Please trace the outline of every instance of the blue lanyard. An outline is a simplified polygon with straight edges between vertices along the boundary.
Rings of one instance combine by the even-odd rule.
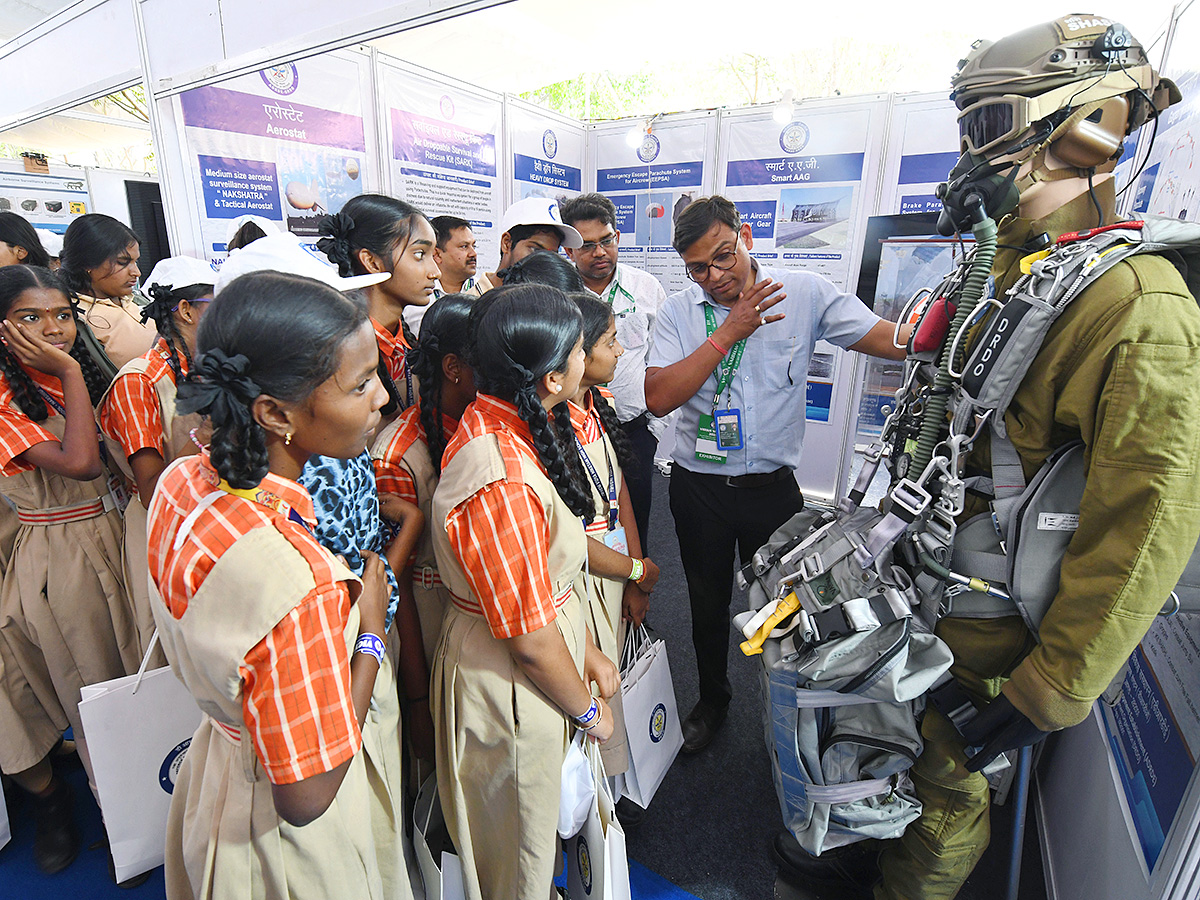
[[[406,386],[406,404],[401,409],[406,409],[414,403],[414,391],[413,378],[406,351],[404,362],[404,366]]]
[[[617,527],[619,513],[615,473],[615,469],[609,456],[606,443],[604,447],[609,476],[608,491],[607,530],[612,531]],[[593,463],[577,435],[575,435],[575,440],[579,454],[591,479],[601,496],[605,495],[604,485]]]
[[[57,414],[66,419],[66,410],[56,399],[43,388],[35,383],[34,385],[45,402],[53,408]],[[98,423],[96,425],[98,440],[99,451],[103,461],[107,466],[108,460],[108,456],[103,434]]]

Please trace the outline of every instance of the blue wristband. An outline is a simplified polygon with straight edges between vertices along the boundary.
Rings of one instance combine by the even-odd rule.
[[[373,657],[381,666],[386,650],[386,646],[383,640],[377,635],[370,633],[363,633],[358,638],[354,650],[355,653],[365,653]]]
[[[600,715],[600,708],[595,698],[593,698],[588,709],[581,715],[574,718],[578,726],[584,729],[588,729],[594,726]]]

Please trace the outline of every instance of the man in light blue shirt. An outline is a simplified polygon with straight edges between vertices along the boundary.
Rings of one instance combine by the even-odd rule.
[[[668,298],[658,312],[646,377],[646,407],[658,417],[679,408],[669,496],[690,596],[701,699],[684,722],[684,752],[696,753],[710,742],[723,721],[732,695],[727,676],[729,621],[735,550],[744,562],[804,504],[793,472],[799,465],[805,426],[807,372],[817,339],[884,358],[903,359],[906,352],[893,346],[894,324],[880,319],[853,295],[843,293],[823,277],[800,270],[769,269],[750,258],[753,237],[731,200],[715,196],[696,200],[683,211],[676,224],[674,244],[694,285]],[[900,336],[906,343],[910,328],[903,327]]]

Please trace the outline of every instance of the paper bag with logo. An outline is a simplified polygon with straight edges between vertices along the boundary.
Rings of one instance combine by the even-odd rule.
[[[572,900],[631,900],[631,894],[625,836],[615,814],[615,802],[609,790],[597,742],[587,738],[585,750],[591,763],[597,790],[587,821],[576,836],[564,843],[568,859],[568,892]]]
[[[189,692],[168,667],[144,671],[157,643],[157,631],[151,639],[139,673],[82,688],[79,710],[89,748],[118,883],[163,864],[164,859],[164,833],[176,775],[203,715]]]
[[[644,626],[629,631],[622,661],[622,701],[631,763],[625,775],[625,795],[644,809],[648,806],[683,744],[683,740],[665,643],[660,639],[652,639]]]
[[[413,843],[424,886],[426,900],[464,900],[465,892],[461,863],[454,850],[447,832],[441,808],[435,772],[421,784],[413,814]]]

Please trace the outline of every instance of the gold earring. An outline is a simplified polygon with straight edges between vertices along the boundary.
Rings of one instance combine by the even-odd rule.
[[[290,445],[292,441],[292,432],[288,431],[285,436],[285,445]]]

